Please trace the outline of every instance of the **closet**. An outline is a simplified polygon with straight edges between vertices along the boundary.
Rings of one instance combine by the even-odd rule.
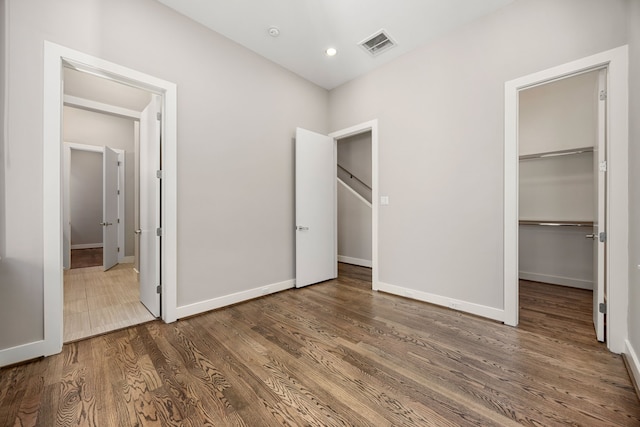
[[[598,101],[598,81],[599,71],[595,70],[521,91],[519,102],[519,275],[520,279],[593,290],[594,252],[594,224],[597,184],[594,163],[594,149],[597,145]]]

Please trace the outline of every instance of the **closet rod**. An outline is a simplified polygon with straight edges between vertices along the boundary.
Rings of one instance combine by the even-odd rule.
[[[552,226],[561,227],[565,226],[576,227],[593,227],[593,222],[579,222],[557,221],[533,221],[521,220],[518,225],[524,225],[547,226]]]
[[[564,156],[569,155],[573,155],[591,152],[595,151],[593,147],[583,147],[585,148],[572,149],[568,150],[564,150],[549,152],[532,154],[524,155],[519,156],[519,160],[525,160],[540,159],[544,158]]]

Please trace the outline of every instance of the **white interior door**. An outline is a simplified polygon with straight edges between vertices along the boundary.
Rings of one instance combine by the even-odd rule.
[[[150,104],[142,111],[140,119],[140,139],[139,143],[140,171],[140,204],[139,219],[140,223],[139,234],[140,273],[139,278],[140,300],[154,316],[160,317],[160,294],[157,289],[160,284],[160,238],[157,233],[157,229],[161,227],[160,208],[160,180],[157,176],[157,172],[160,168],[160,121],[157,116],[160,111],[160,99],[157,95],[153,95]]]
[[[103,156],[103,221],[101,224],[103,227],[103,265],[105,271],[111,268],[118,263],[118,153],[105,146]]]
[[[593,237],[594,241],[594,255],[593,320],[598,341],[605,341],[606,284],[605,279],[605,265],[606,259],[605,255],[606,241],[606,136],[606,69],[602,69],[599,75],[599,98],[598,102],[597,145],[594,149],[594,189],[595,193]]]
[[[336,210],[336,162],[335,145],[332,138],[303,129],[296,128],[295,157],[296,255],[296,287],[302,287],[337,277],[336,232],[335,224]]]

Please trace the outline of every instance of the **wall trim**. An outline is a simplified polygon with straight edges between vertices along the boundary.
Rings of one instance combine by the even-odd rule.
[[[623,353],[623,356],[636,392],[640,399],[640,360],[631,343],[628,339],[625,342],[625,349]]]
[[[519,271],[519,279],[524,280],[547,283],[551,284],[583,289],[589,290],[593,290],[593,281],[568,277],[529,272]]]
[[[77,244],[71,245],[71,249],[84,249],[101,248],[103,247],[103,243],[89,243],[85,244]]]
[[[14,364],[39,357],[43,355],[45,350],[45,341],[43,340],[36,341],[1,350],[0,351],[0,367],[6,366]]]
[[[337,178],[337,182],[342,185],[345,189],[355,196],[360,202],[364,204],[370,208],[372,208],[372,204],[368,201],[340,178]]]
[[[119,263],[134,263],[135,261],[135,256],[123,256]]]
[[[498,321],[504,321],[504,310],[468,302],[430,293],[404,287],[388,284],[380,281],[378,290],[392,294],[428,303],[479,316]]]
[[[338,262],[371,268],[372,266],[372,261],[370,260],[362,259],[351,257],[340,255],[338,255],[337,260],[338,258]]]
[[[238,303],[285,290],[290,289],[295,287],[295,279],[288,280],[259,287],[199,302],[182,306],[176,307],[176,318],[184,318]]]

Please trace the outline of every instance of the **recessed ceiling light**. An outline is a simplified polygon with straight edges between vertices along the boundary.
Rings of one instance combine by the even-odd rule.
[[[337,54],[337,50],[335,48],[331,47],[325,50],[325,54],[330,57],[333,56],[335,56]]]
[[[268,31],[269,35],[273,37],[277,37],[280,35],[280,31],[277,27],[273,26],[268,29]]]

